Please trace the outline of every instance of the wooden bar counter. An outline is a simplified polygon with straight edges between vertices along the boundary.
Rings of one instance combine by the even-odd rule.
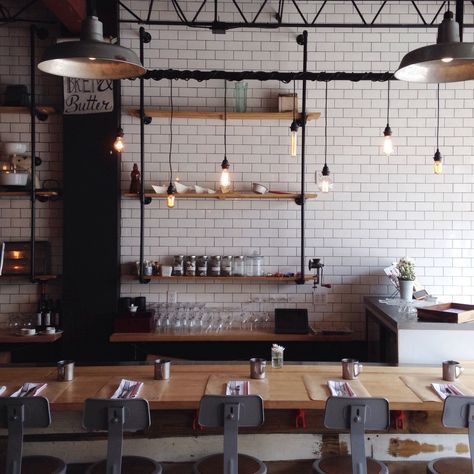
[[[53,411],[81,411],[85,399],[92,397],[110,397],[123,377],[144,382],[140,395],[148,400],[152,410],[165,410],[196,409],[202,396],[206,393],[223,394],[224,386],[228,380],[246,380],[249,375],[249,364],[173,364],[169,381],[158,381],[153,379],[153,365],[88,366],[75,368],[75,379],[70,382],[56,382],[56,368],[44,367],[0,367],[0,384],[8,387],[3,396],[8,396],[24,382],[47,382],[49,386],[41,393],[50,400]],[[264,399],[266,409],[323,409],[329,392],[326,386],[328,379],[338,379],[341,374],[340,364],[287,364],[281,369],[273,369],[267,366],[267,378],[262,381],[250,380],[251,392],[260,394]],[[440,383],[441,367],[404,367],[366,366],[358,379],[371,396],[388,398],[392,410],[421,411],[441,411],[443,402],[433,393],[430,400],[423,399],[408,386],[403,378],[407,377],[413,380],[429,378]],[[474,366],[467,366],[459,381],[469,393],[474,394]],[[320,397],[310,397],[308,383],[312,383]]]

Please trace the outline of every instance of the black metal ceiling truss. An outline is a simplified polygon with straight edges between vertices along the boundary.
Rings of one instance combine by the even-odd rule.
[[[153,25],[182,26],[210,29],[216,33],[223,33],[227,30],[237,28],[253,28],[274,29],[283,27],[298,28],[340,28],[436,28],[441,20],[441,14],[448,5],[448,0],[429,1],[433,6],[433,11],[423,13],[422,5],[427,4],[427,0],[381,0],[375,14],[362,11],[364,4],[374,4],[374,0],[348,0],[352,7],[358,21],[334,23],[325,21],[324,13],[335,13],[327,7],[336,8],[343,6],[328,0],[259,0],[259,5],[255,13],[255,7],[250,11],[244,11],[255,2],[246,2],[244,7],[236,0],[202,0],[196,11],[184,11],[189,2],[182,0],[170,0],[176,15],[176,19],[160,19],[158,6],[160,1],[150,0],[146,15],[142,17],[121,1],[118,2],[124,11],[120,23],[135,23]],[[388,10],[391,5],[405,3],[410,5],[410,11],[414,21],[407,23],[388,23],[381,20],[382,14]],[[466,2],[470,8],[474,7],[474,0],[454,0],[450,3],[456,10],[456,20],[466,28],[473,28],[474,24],[467,24],[463,22],[464,11]],[[239,17],[240,21],[220,21],[220,15],[224,15],[224,4],[233,6],[233,12]],[[270,15],[262,15],[265,7],[270,11]],[[312,12],[305,14],[304,11],[308,9],[309,4]],[[295,13],[299,17],[299,21],[294,20]]]

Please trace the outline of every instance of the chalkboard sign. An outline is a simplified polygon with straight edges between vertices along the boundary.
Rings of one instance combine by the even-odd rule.
[[[114,107],[113,94],[113,80],[86,79],[64,78],[64,114],[92,114],[112,112]]]

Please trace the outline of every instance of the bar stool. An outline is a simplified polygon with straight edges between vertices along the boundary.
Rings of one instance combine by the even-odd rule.
[[[135,432],[147,428],[151,425],[149,406],[145,399],[86,399],[83,416],[83,427],[90,431],[108,431],[107,452],[107,459],[93,464],[86,470],[86,474],[122,474],[162,474],[162,466],[150,458],[135,456],[122,456],[123,438],[123,432]]]
[[[387,400],[380,398],[363,398],[329,397],[326,403],[324,423],[326,428],[341,430],[350,430],[351,455],[330,457],[315,461],[312,467],[313,473],[322,474],[344,474],[348,473],[359,474],[388,474],[388,468],[382,463],[366,457],[365,446],[365,430],[387,430],[389,426],[389,405]]]
[[[256,395],[234,396],[224,396],[206,395],[201,399],[199,413],[199,424],[204,427],[224,427],[224,453],[205,457],[193,465],[193,474],[267,474],[267,468],[263,462],[254,457],[238,453],[238,427],[254,427],[262,425],[264,421],[263,399]]]
[[[23,432],[24,428],[45,428],[51,425],[51,419],[49,403],[47,399],[43,397],[24,397],[18,398],[2,397],[0,400],[0,428],[8,428],[8,443],[5,470],[6,474],[66,474],[66,464],[59,458],[48,456],[26,456],[22,458],[23,442]]]
[[[428,474],[474,474],[474,461],[472,454],[474,451],[474,397],[464,396],[448,396],[444,402],[442,421],[443,427],[456,428],[468,428],[468,435],[470,451],[470,458],[455,458],[457,457],[435,459],[428,464],[427,469]]]

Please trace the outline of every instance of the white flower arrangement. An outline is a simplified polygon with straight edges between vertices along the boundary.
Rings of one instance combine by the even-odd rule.
[[[409,257],[401,257],[397,263],[396,268],[398,272],[398,278],[402,280],[413,281],[416,279],[415,272],[415,264],[414,260]]]
[[[272,352],[283,353],[283,352],[285,349],[284,347],[277,344],[273,344],[271,350],[272,348]]]

